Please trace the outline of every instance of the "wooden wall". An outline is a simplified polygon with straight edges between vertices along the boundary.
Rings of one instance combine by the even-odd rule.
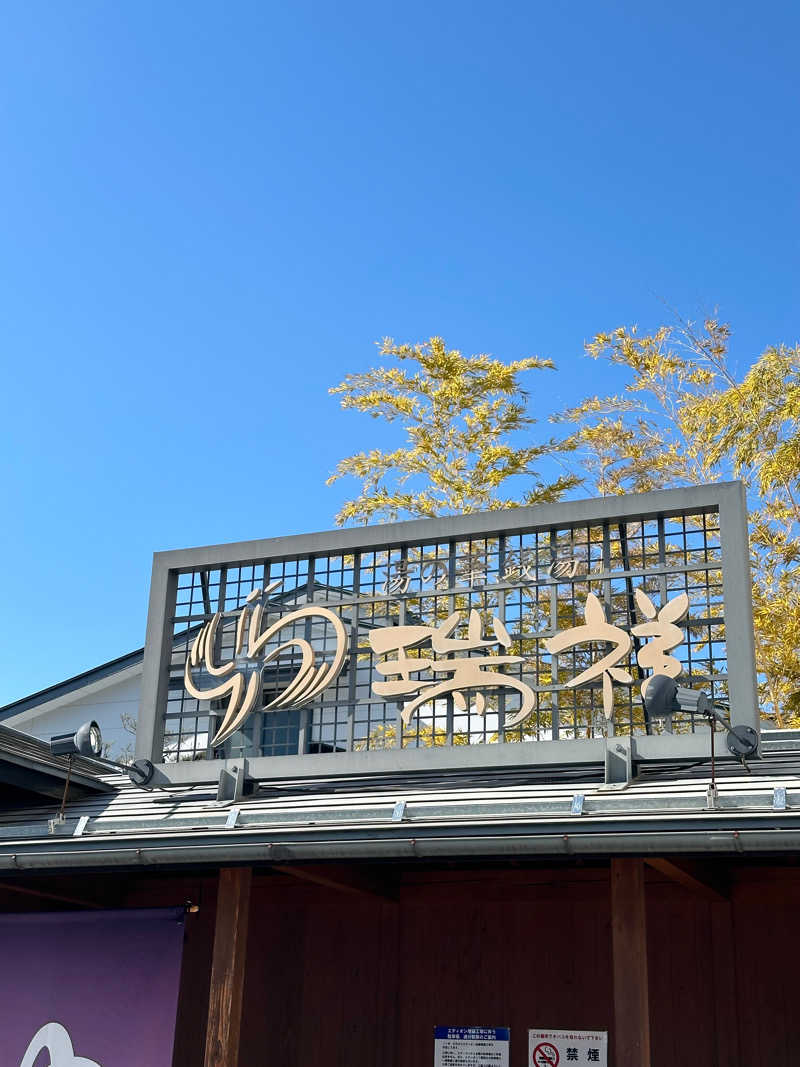
[[[435,1025],[511,1026],[513,1067],[527,1064],[527,1027],[613,1028],[610,903],[607,866],[553,870],[513,868],[491,871],[400,871],[396,902],[298,881],[286,875],[256,874],[253,881],[240,1062],[245,1067],[425,1067],[433,1062],[432,1032]],[[797,961],[800,956],[800,869],[741,865],[731,869],[730,903],[714,903],[652,871],[647,876],[647,911],[652,1060],[655,1067],[695,1064],[705,1067],[792,1067],[800,1062],[800,1008],[794,1004]],[[84,893],[106,906],[154,906],[192,900],[200,904],[200,913],[188,915],[174,1067],[201,1067],[203,1059],[215,912],[215,876],[207,874],[190,877],[83,876]],[[0,909],[8,911],[69,907],[63,903],[0,889]],[[24,884],[79,898],[81,881],[49,878]]]
[[[432,1064],[434,1025],[509,1025],[512,1030],[511,1067],[526,1067],[528,1027],[613,1029],[610,906],[607,868],[579,871],[439,872],[404,876],[396,904],[300,884],[257,882],[254,890],[244,1012],[242,1064],[263,1063],[273,1067],[409,1067]],[[800,945],[800,871],[746,868],[735,875],[731,904],[712,903],[654,873],[648,877],[647,905],[652,1061],[654,1067],[690,1063],[712,1067],[792,1067],[800,1062],[800,1009],[794,1008],[794,978]]]

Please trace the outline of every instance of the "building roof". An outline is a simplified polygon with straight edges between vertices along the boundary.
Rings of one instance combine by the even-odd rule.
[[[123,775],[102,775],[110,793],[69,799],[63,825],[49,825],[53,810],[40,804],[0,814],[0,868],[16,870],[263,863],[317,860],[481,859],[595,856],[624,853],[775,854],[800,848],[800,741],[795,735],[765,734],[762,759],[750,762],[750,773],[733,761],[718,761],[717,798],[709,799],[709,763],[650,766],[626,787],[603,785],[601,770],[538,768],[490,773],[398,774],[378,778],[266,780],[248,782],[250,792],[233,800],[220,800],[213,785],[173,786],[150,791],[136,788]]]
[[[70,782],[69,789],[75,799],[97,794],[114,792],[114,787],[105,781],[106,769],[98,762],[78,756],[73,757],[70,768],[67,757],[51,755],[49,744],[26,734],[0,726],[0,806],[3,810],[29,806],[33,804],[60,800],[63,795],[68,774]]]
[[[140,648],[131,652],[15,701],[0,708],[0,721],[16,716],[24,712],[79,693],[88,687],[112,678],[119,673],[135,668],[141,669],[143,661],[144,649]]]

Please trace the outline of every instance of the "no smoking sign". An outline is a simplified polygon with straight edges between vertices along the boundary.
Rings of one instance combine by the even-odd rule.
[[[557,1067],[560,1061],[560,1056],[556,1047],[548,1042],[544,1042],[537,1045],[533,1052],[532,1061],[533,1067]]]
[[[528,1030],[529,1067],[570,1067],[574,1064],[584,1067],[607,1067],[607,1031],[563,1030],[548,1029],[546,1030]]]

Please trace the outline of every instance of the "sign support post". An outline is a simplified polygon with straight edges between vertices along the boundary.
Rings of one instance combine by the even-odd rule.
[[[204,1067],[238,1067],[240,1035],[252,875],[250,867],[220,868],[209,1002]]]
[[[615,1019],[614,1042],[614,1062],[617,1067],[651,1067],[650,1046],[649,987],[648,981],[644,861],[637,858],[611,858],[611,895],[614,1015]]]

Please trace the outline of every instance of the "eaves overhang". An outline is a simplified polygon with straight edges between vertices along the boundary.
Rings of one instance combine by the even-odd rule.
[[[73,798],[111,792],[115,789],[108,779],[107,769],[89,759],[74,757],[70,763],[66,757],[53,755],[47,743],[26,734],[0,726],[0,785],[3,789],[3,806],[20,806],[14,801],[17,796],[25,803],[25,798],[36,797],[61,799],[68,779]]]
[[[304,861],[355,861],[461,859],[600,857],[622,854],[653,855],[684,853],[707,855],[779,854],[800,849],[800,820],[782,827],[749,825],[731,819],[729,826],[699,827],[670,830],[640,827],[633,831],[609,831],[535,832],[529,827],[495,827],[490,835],[476,827],[448,833],[442,827],[435,833],[362,834],[355,829],[338,834],[274,835],[274,841],[252,832],[241,833],[234,839],[207,834],[204,838],[181,836],[171,840],[153,837],[55,842],[51,839],[15,844],[15,851],[0,851],[0,869],[5,871],[128,868],[187,865],[201,867],[240,864],[265,864]]]
[[[635,786],[623,791],[608,791],[601,787],[546,787],[409,794],[405,799],[398,796],[243,798],[237,803],[216,803],[204,795],[161,796],[160,803],[129,790],[106,808],[76,804],[54,833],[45,819],[21,818],[0,828],[0,870],[236,865],[303,861],[387,861],[400,860],[600,857],[618,854],[711,854],[780,853],[800,849],[800,778],[779,787],[774,780],[726,782],[711,802],[705,782],[672,782],[667,790]],[[784,789],[786,809],[774,809],[777,789]]]

